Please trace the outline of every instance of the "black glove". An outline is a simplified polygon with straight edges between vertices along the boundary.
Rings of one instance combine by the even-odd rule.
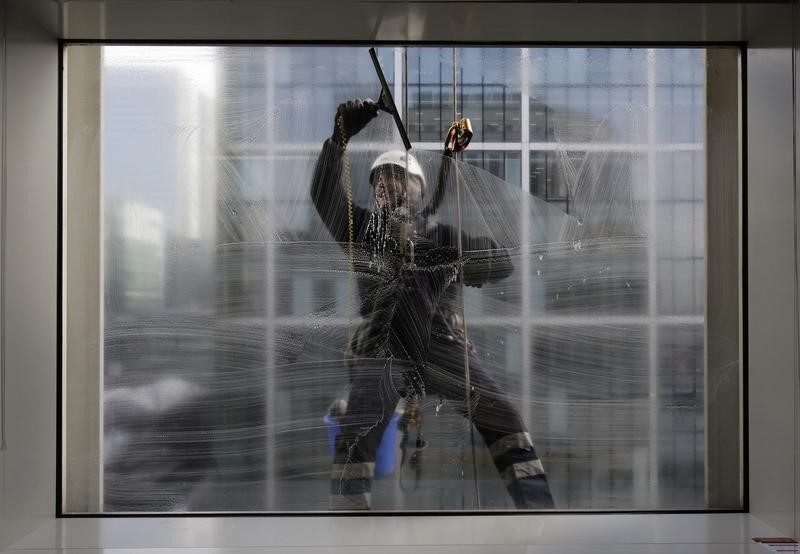
[[[401,207],[386,215],[384,231],[387,245],[394,250],[405,249],[406,255],[411,255],[413,250],[414,262],[416,266],[425,267],[451,265],[459,261],[458,251],[455,246],[443,245],[422,234],[416,232],[413,218],[405,207]]]
[[[343,103],[338,106],[334,122],[334,129],[331,137],[332,141],[341,146],[345,145],[350,139],[360,131],[374,118],[378,115],[378,104],[369,99],[362,100],[357,99]]]
[[[408,239],[412,239],[414,235],[414,228],[413,221],[405,208],[399,208],[392,212],[385,211],[383,214],[383,236],[386,240],[386,243],[391,249],[398,250],[404,247]]]

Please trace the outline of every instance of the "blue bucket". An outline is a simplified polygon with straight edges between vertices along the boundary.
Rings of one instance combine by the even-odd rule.
[[[375,467],[375,476],[377,477],[390,475],[394,473],[396,458],[398,423],[403,412],[395,411],[389,423],[384,432],[378,449],[376,454]],[[335,455],[335,441],[336,437],[341,431],[340,425],[327,413],[323,419],[327,426],[328,434],[328,445],[332,456]]]

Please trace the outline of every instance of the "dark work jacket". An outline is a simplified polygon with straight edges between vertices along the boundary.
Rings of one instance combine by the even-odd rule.
[[[459,279],[469,286],[476,286],[506,278],[514,269],[507,251],[488,237],[471,237],[463,233],[461,237],[464,256],[457,256],[458,232],[449,225],[431,223],[417,215],[407,225],[415,230],[409,237],[400,236],[396,220],[380,210],[372,211],[353,205],[354,269],[358,276],[359,310],[363,320],[354,336],[351,348],[355,358],[391,358],[410,361],[416,368],[425,365],[430,341],[442,338],[452,341],[459,334],[461,306]],[[347,253],[348,247],[348,198],[342,183],[343,153],[340,147],[329,139],[324,143],[315,168],[310,193],[316,209],[330,233]]]

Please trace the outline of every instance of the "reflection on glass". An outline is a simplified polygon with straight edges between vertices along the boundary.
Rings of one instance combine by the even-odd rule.
[[[107,512],[209,511],[446,510],[718,508],[705,505],[705,361],[706,257],[706,162],[704,150],[706,50],[606,48],[461,48],[456,51],[455,102],[458,115],[472,118],[475,142],[454,161],[438,148],[453,118],[453,50],[445,48],[377,49],[415,147],[407,157],[391,117],[367,105],[336,112],[342,101],[375,98],[380,88],[365,47],[177,47],[69,45],[69,49],[102,48],[101,93],[97,99],[102,157],[103,388],[102,505]],[[80,123],[70,119],[67,131],[78,137]]]

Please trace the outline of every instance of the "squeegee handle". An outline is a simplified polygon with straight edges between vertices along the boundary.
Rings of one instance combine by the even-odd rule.
[[[378,108],[392,115],[397,128],[406,150],[410,150],[412,147],[405,128],[393,99],[391,92],[379,62],[376,52],[374,48],[370,48],[369,52],[381,84],[381,92],[379,95]]]

